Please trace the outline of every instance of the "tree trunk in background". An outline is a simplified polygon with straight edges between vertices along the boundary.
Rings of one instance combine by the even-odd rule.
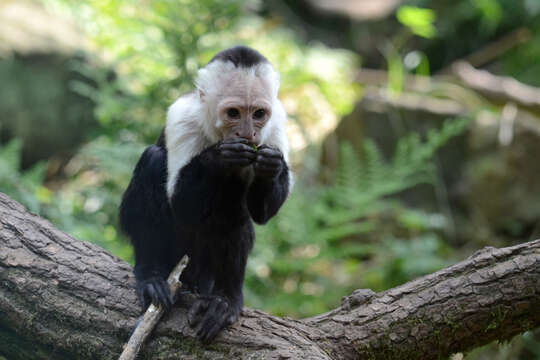
[[[157,359],[359,359],[435,359],[485,344],[496,339],[503,340],[540,325],[540,240],[502,249],[487,248],[458,264],[384,292],[373,294],[365,290],[358,290],[342,300],[342,305],[329,313],[302,320],[275,317],[258,310],[245,309],[239,322],[218,336],[214,343],[205,346],[198,342],[185,320],[186,308],[177,307],[164,317],[150,340],[144,347],[140,358]],[[114,359],[118,357],[140,312],[134,289],[134,279],[129,265],[94,245],[79,241],[54,228],[48,221],[29,213],[19,204],[0,193],[0,354],[10,359]]]

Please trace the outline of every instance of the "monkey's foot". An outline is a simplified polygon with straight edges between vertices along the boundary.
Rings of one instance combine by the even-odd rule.
[[[238,318],[240,310],[232,304],[229,299],[216,295],[200,297],[192,306],[188,314],[188,319],[189,323],[192,328],[197,328],[197,336],[204,342],[210,342],[219,332],[219,331],[228,325],[233,324]]]

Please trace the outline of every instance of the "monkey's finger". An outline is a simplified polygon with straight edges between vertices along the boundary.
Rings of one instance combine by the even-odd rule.
[[[200,339],[203,343],[208,343],[215,338],[221,329],[221,325],[217,323],[215,323],[209,330],[205,332],[200,335],[198,335]]]
[[[231,310],[227,302],[227,308],[223,311],[218,314],[216,320],[212,322],[205,332],[200,339],[204,342],[208,342],[215,338],[222,329],[236,321],[237,317],[234,316],[235,312]]]
[[[143,312],[148,307],[151,301],[146,291],[144,289],[143,291],[139,291],[138,294],[139,300],[143,309]]]
[[[256,161],[254,164],[254,170],[259,171],[259,170],[264,171],[279,171],[283,168],[281,163],[280,162],[274,163],[276,162],[270,162]]]
[[[246,166],[252,164],[255,160],[255,159],[247,157],[241,157],[237,156],[233,157],[229,157],[225,157],[221,160],[226,164],[231,165],[239,165]]]
[[[149,283],[147,287],[148,293],[154,304],[156,305],[160,304],[160,300],[159,299],[158,294],[153,283]]]
[[[221,159],[223,163],[230,165],[234,165],[245,166],[249,165],[255,162],[255,158],[250,156],[242,156],[237,154],[235,155],[231,155],[225,156]]]
[[[244,159],[240,159],[236,160],[224,161],[224,165],[229,168],[242,168],[246,167],[251,166],[252,162],[253,161],[248,161]]]
[[[201,335],[204,331],[205,328],[208,327],[209,323],[211,323],[215,322],[216,312],[217,312],[219,307],[223,306],[224,301],[221,299],[217,297],[216,297],[211,300],[207,309],[204,315],[200,321],[201,325],[198,331],[198,335]]]
[[[232,314],[228,316],[227,321],[227,325],[231,325],[235,323],[238,319],[239,315],[237,312],[233,312]]]
[[[164,278],[162,281],[163,290],[170,307],[172,307],[174,304],[174,300],[170,291],[169,286],[166,280]]]
[[[261,149],[259,148],[257,152],[258,156],[264,157],[275,158],[281,158],[283,157],[282,153],[278,150],[273,148],[266,147]]]
[[[191,327],[195,327],[198,323],[199,314],[202,310],[203,306],[201,300],[197,300],[191,307],[188,313],[188,321]]]
[[[281,152],[276,146],[271,146],[267,144],[262,144],[258,146],[259,151],[260,150],[267,150]]]
[[[249,144],[249,142],[247,139],[239,137],[232,137],[234,138],[225,139],[221,141],[221,144],[225,144],[240,143]]]
[[[158,283],[157,283],[155,287],[159,301],[166,309],[169,309],[173,304],[170,294],[170,292],[167,283],[163,280],[162,280]]]
[[[200,322],[200,318],[199,314],[203,311],[208,307],[208,304],[206,300],[200,299],[193,304],[188,313],[188,321],[191,327],[195,327]]]
[[[198,335],[203,342],[207,343],[214,339],[222,328],[226,325],[223,321],[215,321],[210,324],[210,325],[205,331]]]
[[[230,158],[223,158],[222,160],[223,164],[230,166],[236,166],[234,165],[243,166],[247,166],[253,164],[255,160],[253,159],[242,157],[232,157]]]
[[[222,152],[226,151],[241,152],[247,152],[255,154],[257,152],[251,146],[246,143],[235,143],[233,144],[222,144],[219,148]]]
[[[283,167],[279,166],[273,166],[275,165],[269,166],[259,163],[255,163],[254,165],[254,169],[255,173],[257,176],[268,177],[274,177],[278,176],[281,172]]]
[[[197,334],[203,340],[207,337],[208,333],[214,326],[214,325],[218,325],[218,328],[221,328],[223,324],[219,322],[220,316],[218,315],[227,311],[228,307],[228,303],[224,300],[218,297],[218,298],[213,299],[206,313],[201,321],[201,324]]]
[[[280,166],[282,165],[282,161],[281,158],[271,157],[266,157],[258,155],[256,159],[256,162],[262,165],[269,165]]]
[[[247,139],[239,138],[234,138],[236,139],[231,139],[225,140],[218,144],[219,149],[231,147],[233,148],[235,147],[239,148],[248,147],[252,149],[253,150],[248,140]]]
[[[255,160],[257,156],[256,153],[247,151],[232,151],[226,150],[221,152],[221,154],[223,158],[246,158],[250,159]]]

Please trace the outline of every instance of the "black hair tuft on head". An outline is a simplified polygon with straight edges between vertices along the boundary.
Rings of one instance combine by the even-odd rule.
[[[233,63],[237,67],[243,67],[247,68],[252,67],[261,63],[268,62],[266,58],[257,51],[251,48],[244,46],[236,46],[231,48],[224,50],[218,53],[211,59],[209,63],[217,60],[225,62],[229,61]]]

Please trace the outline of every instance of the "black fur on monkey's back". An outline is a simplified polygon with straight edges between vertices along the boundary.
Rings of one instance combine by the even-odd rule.
[[[197,333],[204,341],[210,340],[225,326],[236,321],[243,305],[242,288],[247,257],[254,240],[253,221],[262,225],[276,214],[289,192],[289,171],[283,156],[277,160],[281,170],[271,177],[255,176],[254,167],[245,168],[246,171],[229,171],[220,156],[220,142],[208,147],[194,157],[179,171],[172,196],[168,198],[166,188],[168,177],[166,148],[163,133],[159,140],[145,150],[136,166],[130,183],[124,194],[120,210],[120,222],[122,229],[130,238],[135,250],[135,274],[137,281],[137,292],[145,309],[151,302],[172,306],[165,278],[185,253],[190,257],[190,263],[180,278],[186,288],[201,295],[191,309],[187,318],[193,326],[199,326]],[[230,61],[237,67],[249,67],[267,61],[263,56],[254,50],[243,47],[236,47],[217,54],[211,61]],[[259,146],[257,158],[271,150]],[[227,143],[230,147],[247,145],[238,143]]]

